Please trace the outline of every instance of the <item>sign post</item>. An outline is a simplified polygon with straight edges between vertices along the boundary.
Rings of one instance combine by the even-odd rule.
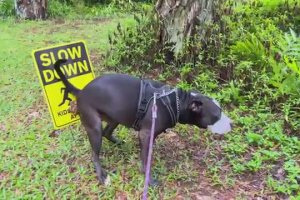
[[[89,82],[93,80],[95,76],[93,70],[85,44],[83,41],[72,43],[36,50],[32,52],[33,59],[46,100],[52,119],[55,129],[59,129],[76,122],[79,120],[79,116],[71,112],[70,111],[70,102],[76,99],[72,94],[66,92],[65,87],[54,69],[54,63],[59,59],[64,59],[68,60],[68,63],[61,66],[61,68],[67,79],[75,86],[80,89],[84,88]]]

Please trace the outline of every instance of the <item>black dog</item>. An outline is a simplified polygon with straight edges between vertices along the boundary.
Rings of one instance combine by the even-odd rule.
[[[148,80],[144,80],[123,74],[113,74],[107,75],[97,78],[92,81],[82,90],[77,89],[68,81],[60,69],[60,65],[67,62],[66,60],[60,60],[55,63],[54,67],[67,89],[77,97],[77,106],[81,121],[87,132],[92,149],[92,158],[95,166],[98,179],[100,183],[104,183],[107,175],[101,167],[100,163],[99,154],[102,142],[102,136],[115,143],[119,142],[112,134],[114,129],[120,124],[128,127],[132,127],[139,132],[139,139],[141,151],[142,171],[144,173],[147,160],[149,142],[152,117],[151,106],[153,102],[152,98],[155,91],[158,95],[157,106],[158,110],[154,138],[167,129],[173,127],[176,123],[196,125],[201,128],[207,128],[207,126],[212,125],[220,119],[222,113],[220,107],[215,104],[212,99],[197,92],[188,92],[178,88],[172,88],[159,82]],[[102,120],[106,121],[107,125],[103,131],[102,127]]]

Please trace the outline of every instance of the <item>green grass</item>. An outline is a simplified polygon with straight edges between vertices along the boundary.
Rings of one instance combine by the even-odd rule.
[[[51,120],[33,64],[31,54],[32,50],[57,44],[81,40],[85,40],[91,55],[92,62],[98,75],[105,71],[102,64],[102,56],[108,48],[108,33],[114,31],[119,21],[127,27],[135,23],[131,16],[126,16],[118,19],[111,17],[103,20],[65,20],[57,19],[46,21],[21,21],[10,19],[0,22],[0,70],[0,150],[0,199],[80,199],[89,198],[112,199],[123,194],[130,199],[139,199],[143,189],[143,176],[138,172],[140,167],[138,141],[136,133],[123,127],[118,127],[118,137],[127,142],[121,146],[115,146],[104,139],[101,157],[104,168],[109,172],[117,171],[110,174],[112,181],[111,186],[106,187],[98,185],[90,157],[90,146],[85,132],[79,123],[60,131],[56,137],[49,137],[53,129]],[[300,144],[298,135],[291,130],[288,135],[283,116],[272,114],[269,108],[258,103],[248,107],[242,105],[228,109],[229,114],[235,123],[234,131],[223,138],[215,137],[209,133],[186,126],[178,126],[170,132],[159,137],[156,143],[154,151],[154,174],[162,183],[160,187],[150,189],[150,199],[171,199],[182,197],[186,199],[208,196],[213,197],[252,199],[254,195],[266,197],[271,196],[275,197],[292,196],[299,199],[300,191],[299,185],[300,173]],[[226,91],[221,94],[212,94],[220,99],[226,95]],[[204,74],[200,79],[209,82]]]

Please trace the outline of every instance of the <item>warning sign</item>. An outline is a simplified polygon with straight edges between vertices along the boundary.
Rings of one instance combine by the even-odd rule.
[[[87,85],[90,81],[94,79],[94,73],[85,44],[83,41],[74,43],[66,44],[58,46],[36,50],[32,53],[34,61],[38,74],[42,86],[55,128],[58,129],[71,124],[79,120],[79,116],[75,114],[70,112],[70,102],[76,99],[72,94],[68,93],[58,75],[54,69],[54,63],[59,59],[65,59],[68,61],[66,63],[61,65],[62,72],[63,72],[68,80],[77,88],[81,89]]]

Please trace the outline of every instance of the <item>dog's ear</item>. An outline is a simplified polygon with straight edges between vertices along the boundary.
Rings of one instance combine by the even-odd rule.
[[[199,100],[193,100],[190,105],[189,107],[193,112],[200,113],[201,112],[203,103]]]
[[[203,95],[201,93],[194,91],[193,91],[190,93],[191,97],[191,102],[189,106],[190,110],[193,112],[200,113],[203,107]]]

